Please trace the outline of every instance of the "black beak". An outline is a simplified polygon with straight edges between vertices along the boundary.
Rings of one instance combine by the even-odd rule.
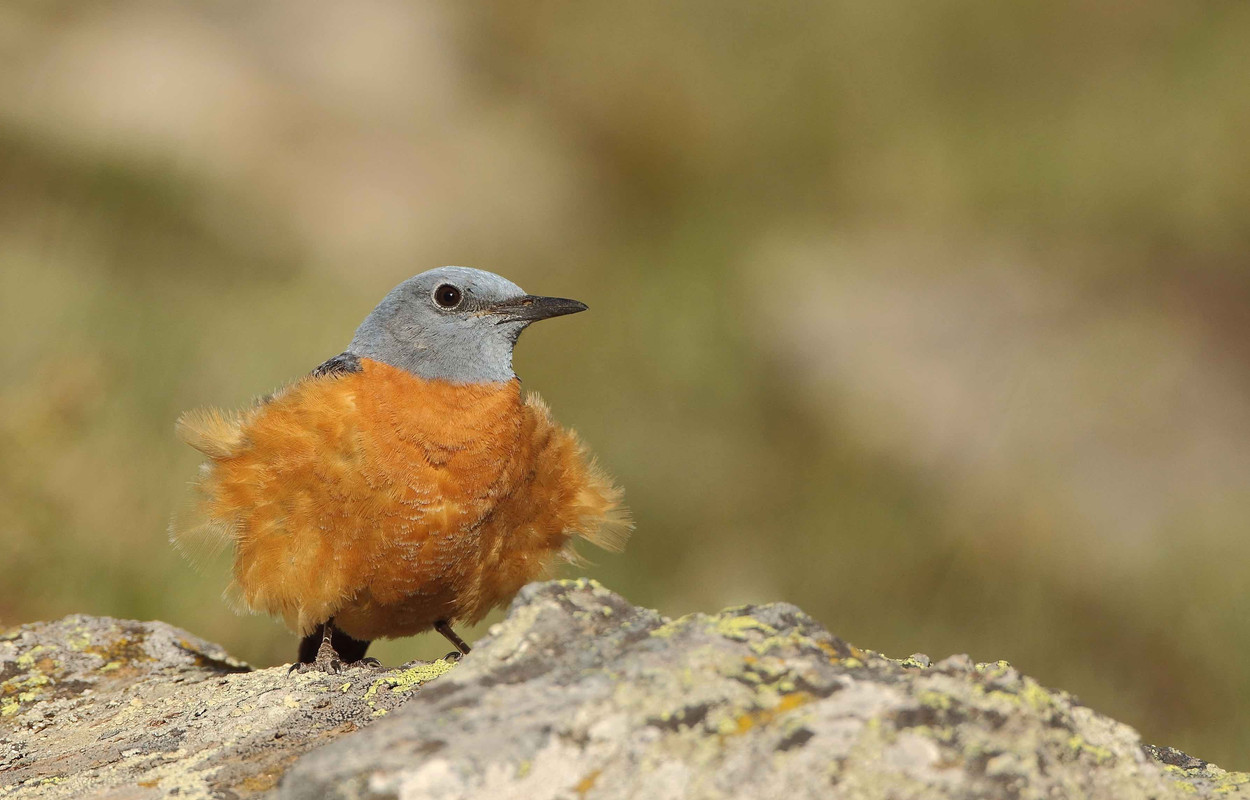
[[[498,317],[498,323],[523,321],[530,322],[576,313],[587,310],[587,306],[579,301],[563,298],[526,295],[507,300],[492,305],[487,311]]]

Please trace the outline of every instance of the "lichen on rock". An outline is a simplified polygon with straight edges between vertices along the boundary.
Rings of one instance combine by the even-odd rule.
[[[631,605],[592,581],[540,583],[524,590],[509,615],[454,673],[442,677],[377,726],[303,757],[277,790],[283,798],[621,798],[1032,797],[1147,798],[1214,796],[1240,780],[1185,773],[1150,756],[1133,730],[1087,709],[1065,693],[1045,689],[1004,662],[975,664],[964,655],[932,664],[923,654],[896,661],[855,647],[833,636],[792,605],[777,604],[669,619]]]
[[[299,754],[358,729],[398,706],[423,683],[452,667],[445,661],[378,673],[359,669],[332,676],[318,673],[288,675],[284,667],[255,671],[214,645],[164,623],[72,616],[56,622],[25,625],[0,636],[0,798],[78,798],[111,789],[124,790],[127,798],[255,796],[272,789]]]
[[[1071,695],[1043,687],[1005,662],[975,664],[968,657],[891,659],[841,641],[790,604],[743,607],[671,620],[634,605],[590,580],[537,583],[521,591],[507,617],[458,664],[416,664],[395,670],[287,676],[283,668],[250,672],[219,649],[160,623],[130,623],[81,617],[21,628],[0,638],[1,716],[0,797],[73,797],[128,786],[124,797],[196,797],[359,798],[883,798],[1214,798],[1250,790],[1250,774],[1232,773],[1169,748],[1143,747],[1134,730],[1082,706]]]

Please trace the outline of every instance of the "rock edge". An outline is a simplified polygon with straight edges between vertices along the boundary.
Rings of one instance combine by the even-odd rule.
[[[504,620],[459,664],[415,664],[394,670],[287,676],[284,668],[252,671],[217,647],[164,624],[81,617],[25,626],[0,635],[0,797],[219,798],[723,798],[1172,798],[1250,793],[1250,774],[1229,772],[1169,748],[1143,746],[1135,730],[1084,707],[1066,692],[1047,690],[1005,662],[974,664],[966,657],[892,659],[848,645],[789,604],[734,608],[672,620],[633,605],[591,580],[536,583],[523,589]]]

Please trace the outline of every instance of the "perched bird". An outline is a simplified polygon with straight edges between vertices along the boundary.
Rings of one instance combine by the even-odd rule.
[[[450,627],[455,623],[475,623],[560,559],[573,560],[572,539],[579,536],[609,550],[621,550],[629,529],[619,490],[597,466],[575,434],[558,426],[537,396],[524,397],[512,366],[513,345],[532,322],[586,310],[575,300],[530,295],[498,274],[462,267],[442,267],[412,277],[394,288],[360,325],[346,351],[240,414],[205,409],[184,414],[178,421],[179,436],[209,458],[201,469],[198,522],[174,524],[175,544],[209,532],[234,546],[233,584],[249,609],[280,617],[302,638],[295,667],[336,671],[341,664],[361,661],[371,640],[438,630],[464,654],[470,649]]]

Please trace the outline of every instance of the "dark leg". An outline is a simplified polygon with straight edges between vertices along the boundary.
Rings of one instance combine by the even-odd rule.
[[[458,656],[462,654],[468,654],[471,649],[469,645],[455,633],[447,620],[440,620],[435,623],[434,628],[456,647],[458,652],[450,655]]]
[[[334,648],[346,664],[352,664],[365,660],[365,655],[371,642],[367,640],[358,640],[351,637],[342,631],[336,628],[332,636],[332,644]],[[368,661],[377,661],[372,658]]]
[[[297,664],[309,664],[314,661],[325,631],[325,623],[319,625],[311,632],[302,638],[299,645]]]
[[[298,653],[299,661],[291,667],[291,671],[305,672],[313,669],[329,673],[338,673],[346,662],[350,665],[380,666],[376,660],[363,658],[370,642],[354,639],[335,627],[332,618],[301,639]]]

